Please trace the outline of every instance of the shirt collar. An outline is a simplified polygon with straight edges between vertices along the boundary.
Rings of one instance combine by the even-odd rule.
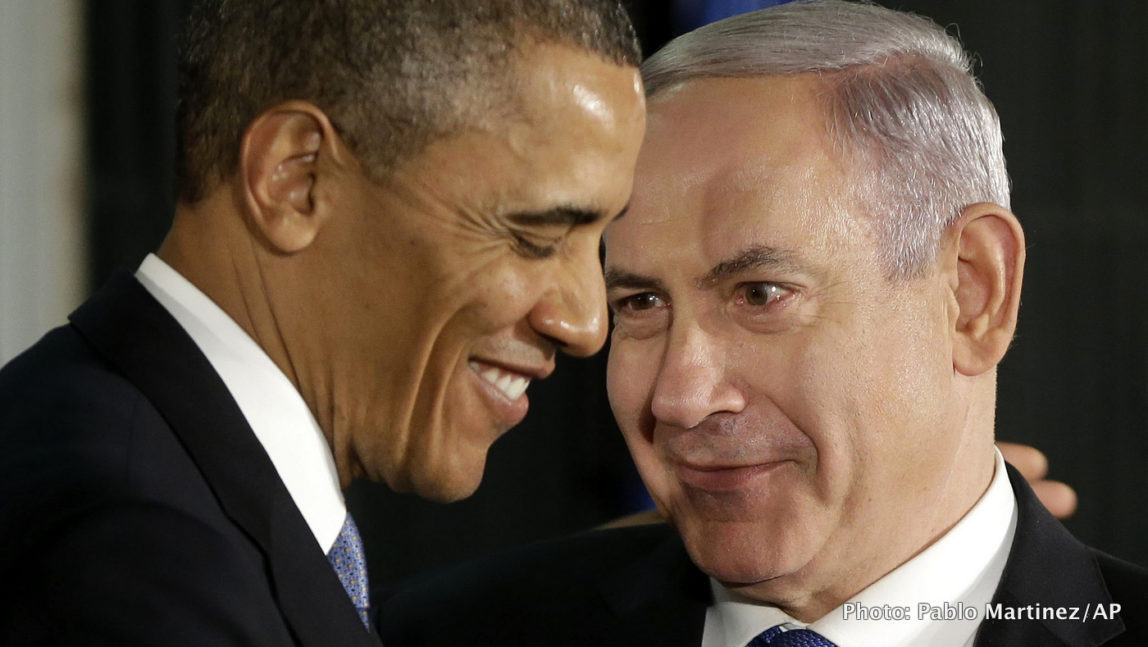
[[[344,522],[346,510],[333,458],[324,435],[310,410],[292,383],[256,342],[232,319],[208,297],[185,278],[155,255],[149,253],[137,271],[136,277],[186,331],[219,375],[270,459],[324,553],[333,545]]]
[[[972,639],[1002,575],[1016,527],[1016,505],[1002,457],[996,450],[994,475],[984,495],[952,529],[920,553],[872,584],[846,603],[808,626],[841,647],[908,647],[927,644],[933,647],[961,647],[972,644]],[[702,647],[743,647],[760,632],[774,625],[786,623],[794,627],[807,627],[775,607],[745,601],[711,579],[715,602],[707,612]],[[856,613],[845,619],[847,605],[869,609],[906,608],[905,619],[857,620]],[[970,620],[934,620],[930,617],[933,606],[944,613],[946,603],[954,614],[962,608],[975,616]]]

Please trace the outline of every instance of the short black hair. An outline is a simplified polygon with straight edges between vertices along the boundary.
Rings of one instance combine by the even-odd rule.
[[[641,52],[632,26],[619,0],[205,0],[193,7],[180,42],[176,177],[181,202],[200,200],[212,182],[236,171],[239,143],[248,124],[270,106],[292,99],[308,101],[322,109],[375,178],[439,138],[463,132],[495,114],[511,111],[511,54],[529,42],[566,44],[616,64],[637,67]]]

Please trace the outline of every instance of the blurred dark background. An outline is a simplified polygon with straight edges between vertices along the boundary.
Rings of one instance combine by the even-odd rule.
[[[1148,113],[1148,3],[1141,0],[887,0],[880,4],[923,14],[952,29],[978,58],[978,73],[1003,120],[1006,153],[1014,186],[1013,207],[1027,229],[1029,256],[1018,338],[1000,371],[998,437],[1035,445],[1050,457],[1053,477],[1072,483],[1080,495],[1080,509],[1067,525],[1085,542],[1139,563],[1148,563],[1148,522],[1136,511],[1148,488]],[[494,445],[482,487],[468,501],[448,505],[432,504],[367,483],[355,484],[346,495],[363,533],[375,582],[502,547],[582,530],[641,507],[642,491],[606,404],[602,355],[591,360],[562,360],[554,377],[531,387],[532,408],[525,423]],[[90,287],[95,288],[118,266],[135,267],[161,240],[172,214],[173,109],[175,97],[173,37],[187,8],[187,1],[92,0],[86,4]],[[635,0],[627,2],[647,54],[653,52],[686,25],[706,18],[697,1]],[[746,9],[773,3],[744,0],[724,3]]]

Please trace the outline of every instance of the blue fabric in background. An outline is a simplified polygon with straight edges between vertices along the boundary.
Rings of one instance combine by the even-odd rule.
[[[677,34],[681,34],[710,23],[735,15],[755,10],[782,4],[791,0],[675,0],[673,6],[674,26]]]

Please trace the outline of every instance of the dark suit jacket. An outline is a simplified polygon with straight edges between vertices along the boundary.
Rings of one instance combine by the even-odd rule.
[[[707,608],[711,600],[708,579],[692,564],[677,534],[665,524],[596,532],[518,550],[426,575],[406,586],[381,605],[380,630],[388,647],[425,647],[474,645],[527,646],[621,646],[699,647]],[[982,624],[975,644],[1010,646],[1148,646],[1148,571],[1089,549],[1072,537],[1039,503],[1021,477],[1009,471],[1018,502],[1018,527],[1007,565],[994,600],[1003,606],[1035,605],[1090,608],[1092,619],[1056,621],[993,621]],[[1096,606],[1115,602],[1124,605],[1116,619],[1095,618]]]
[[[128,274],[120,274],[71,316],[71,324],[54,330],[0,372],[0,645],[18,645],[361,646],[378,645],[377,637],[366,631],[333,571],[263,449],[217,374],[176,321]]]

